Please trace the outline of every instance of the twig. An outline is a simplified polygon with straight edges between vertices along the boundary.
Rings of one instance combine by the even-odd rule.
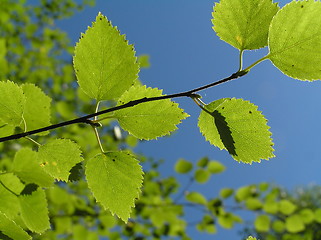
[[[189,97],[194,98],[196,92],[207,89],[214,86],[236,79],[248,73],[248,71],[239,71],[226,78],[220,80],[216,82],[206,85],[184,92],[156,97],[152,97],[148,98],[146,97],[128,102],[128,103],[110,108],[100,111],[71,120],[67,121],[41,128],[29,131],[8,136],[0,138],[0,142],[4,142],[6,141],[18,139],[31,135],[46,131],[55,129],[69,125],[80,123],[83,123],[91,125],[96,124],[89,118],[93,118],[97,116],[112,112],[126,108],[132,107],[137,105],[143,103],[161,100],[173,98],[184,97]]]

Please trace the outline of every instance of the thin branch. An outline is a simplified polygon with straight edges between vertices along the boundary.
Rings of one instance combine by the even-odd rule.
[[[100,111],[71,120],[67,121],[41,128],[29,131],[8,136],[0,138],[0,142],[3,142],[11,140],[18,139],[31,135],[36,134],[42,132],[51,130],[70,125],[74,124],[83,123],[91,125],[95,123],[89,119],[94,117],[108,113],[127,108],[135,106],[139,104],[149,102],[167,99],[173,98],[184,97],[191,97],[191,98],[195,97],[195,93],[199,91],[207,89],[212,87],[238,78],[243,76],[249,72],[244,70],[235,73],[228,77],[212,83],[184,92],[156,97],[152,97],[148,98],[146,97],[128,102],[128,103],[110,108]]]

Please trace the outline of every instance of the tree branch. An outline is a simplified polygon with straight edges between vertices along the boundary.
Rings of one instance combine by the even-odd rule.
[[[196,92],[207,89],[214,86],[236,79],[248,73],[248,71],[239,71],[226,78],[220,80],[191,90],[179,93],[174,94],[148,98],[146,97],[139,99],[131,101],[125,104],[113,107],[87,115],[71,120],[67,121],[41,128],[29,131],[8,136],[0,138],[0,142],[4,142],[6,141],[18,139],[35,134],[46,131],[51,130],[73,124],[82,123],[91,125],[95,127],[97,123],[96,123],[89,119],[91,118],[108,113],[127,108],[135,106],[139,104],[148,102],[181,97],[189,97],[194,98]]]

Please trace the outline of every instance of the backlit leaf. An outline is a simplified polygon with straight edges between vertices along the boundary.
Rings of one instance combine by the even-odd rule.
[[[21,209],[21,216],[24,222],[29,229],[34,232],[41,233],[50,228],[50,224],[49,222],[47,202],[46,198],[45,193],[41,188],[36,189],[38,190],[32,192],[31,194],[21,195],[19,197]]]
[[[254,223],[255,227],[255,229],[259,232],[268,232],[270,228],[270,221],[271,223],[269,216],[265,215],[261,215],[257,216]]]
[[[18,126],[22,123],[23,117],[23,113],[25,104],[25,100],[26,100],[22,90],[21,87],[10,81],[0,81],[0,120],[1,118],[4,123],[10,124],[8,125]],[[0,130],[1,132],[1,127]]]
[[[22,148],[16,153],[13,164],[13,171],[15,175],[16,175],[25,182],[28,183],[34,183],[40,186],[44,187],[48,187],[52,185],[54,181],[54,178],[52,177],[41,168],[38,162],[38,156],[37,152],[30,150],[32,149],[26,148]]]
[[[279,210],[282,214],[286,215],[290,215],[291,214],[296,210],[297,206],[290,201],[286,199],[282,199],[284,200],[280,200],[279,205]]]
[[[207,200],[206,199],[201,193],[197,192],[188,192],[185,196],[186,200],[187,200],[193,203],[205,205],[207,204]]]
[[[291,77],[302,80],[312,80],[321,79],[321,1],[307,0],[309,1],[293,1],[285,6],[276,14],[271,23],[269,34],[269,46],[270,52],[269,57],[273,64],[285,74]]]
[[[116,111],[113,116],[117,118],[121,127],[136,137],[140,139],[148,140],[167,135],[178,128],[175,126],[188,116],[183,110],[178,107],[178,104],[173,102],[169,99],[163,100],[148,102]],[[140,99],[146,97],[153,97],[162,96],[162,90],[154,88],[146,88],[146,86],[133,86],[120,97],[119,102],[119,106],[133,100]]]
[[[304,223],[302,219],[297,213],[286,218],[285,222],[285,226],[288,232],[292,233],[296,233],[304,230],[305,228],[305,227]]]
[[[215,101],[205,106],[206,111],[202,111],[199,117],[198,125],[201,132],[210,143],[229,152],[235,160],[245,163],[260,162],[262,158],[267,160],[272,157],[274,157],[273,152],[271,134],[267,125],[267,121],[264,117],[261,112],[257,110],[257,106],[245,100],[232,98],[224,98]]]
[[[117,98],[132,85],[137,78],[137,76],[139,69],[139,65],[136,60],[135,53],[132,45],[129,45],[124,36],[120,34],[116,27],[113,27],[106,17],[99,13],[92,27],[88,28],[85,34],[82,34],[80,39],[75,48],[74,67],[79,84],[82,89],[88,96],[97,100],[109,100]]]
[[[273,16],[276,14],[279,8],[276,3],[272,3],[272,0],[220,0],[220,2],[216,3],[212,14],[213,16],[213,28],[219,37],[236,48],[240,50],[261,48],[267,46],[268,32],[269,26]]]
[[[191,171],[193,167],[193,164],[190,162],[184,159],[180,159],[176,162],[175,167],[175,171],[179,173],[183,174],[187,173]]]
[[[109,210],[113,214],[115,214],[125,222],[127,222],[130,215],[131,209],[135,204],[135,199],[139,198],[140,189],[142,185],[143,173],[141,167],[136,159],[128,153],[124,152],[109,152],[105,154],[98,154],[87,162],[85,173],[88,183],[88,185],[97,201],[101,203],[104,208]]]
[[[206,183],[210,178],[211,174],[209,170],[201,169],[197,169],[194,174],[194,176],[195,180],[199,183]]]
[[[4,213],[0,212],[0,232],[7,236],[11,239],[18,240],[31,240],[31,236],[30,236],[19,226],[13,221],[7,217]]]
[[[27,131],[28,131],[43,127],[50,125],[50,107],[51,99],[46,95],[44,93],[41,89],[37,87],[33,84],[23,84],[22,86],[23,92],[26,98],[25,106],[23,115],[26,122],[27,127]],[[41,133],[42,136],[45,133]]]
[[[225,171],[225,166],[221,163],[218,161],[213,160],[209,161],[209,162],[207,166],[207,169],[213,174],[223,173],[221,172]]]
[[[67,139],[55,139],[39,147],[38,154],[38,161],[43,169],[50,175],[55,178],[59,180],[67,181],[71,170],[73,166],[82,161],[81,153],[79,145]]]

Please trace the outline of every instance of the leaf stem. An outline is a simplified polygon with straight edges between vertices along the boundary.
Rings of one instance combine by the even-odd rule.
[[[33,139],[27,136],[25,136],[25,138],[38,146],[40,146],[42,145]]]
[[[93,129],[98,143],[101,151],[102,153],[106,153],[105,152],[102,145],[99,134],[96,127],[92,125],[92,127]]]
[[[254,66],[267,59],[270,57],[270,54],[267,54],[267,55],[258,60],[243,70],[244,71],[249,72],[251,68],[255,67]]]
[[[243,54],[244,50],[241,50],[239,54],[239,67],[238,72],[242,70],[243,66]]]
[[[96,123],[89,119],[94,118],[101,115],[123,109],[135,106],[143,103],[161,100],[182,97],[195,97],[195,93],[227,82],[238,78],[243,76],[247,74],[249,70],[253,64],[251,66],[244,70],[234,73],[228,77],[222,79],[218,81],[187,91],[173,94],[169,95],[165,95],[156,97],[146,97],[128,102],[122,105],[116,106],[90,114],[81,117],[45,127],[29,131],[8,136],[0,138],[0,142],[3,142],[11,140],[18,139],[38,133],[51,130],[70,125],[75,124],[82,123],[92,125]],[[265,59],[261,60],[262,61]]]

